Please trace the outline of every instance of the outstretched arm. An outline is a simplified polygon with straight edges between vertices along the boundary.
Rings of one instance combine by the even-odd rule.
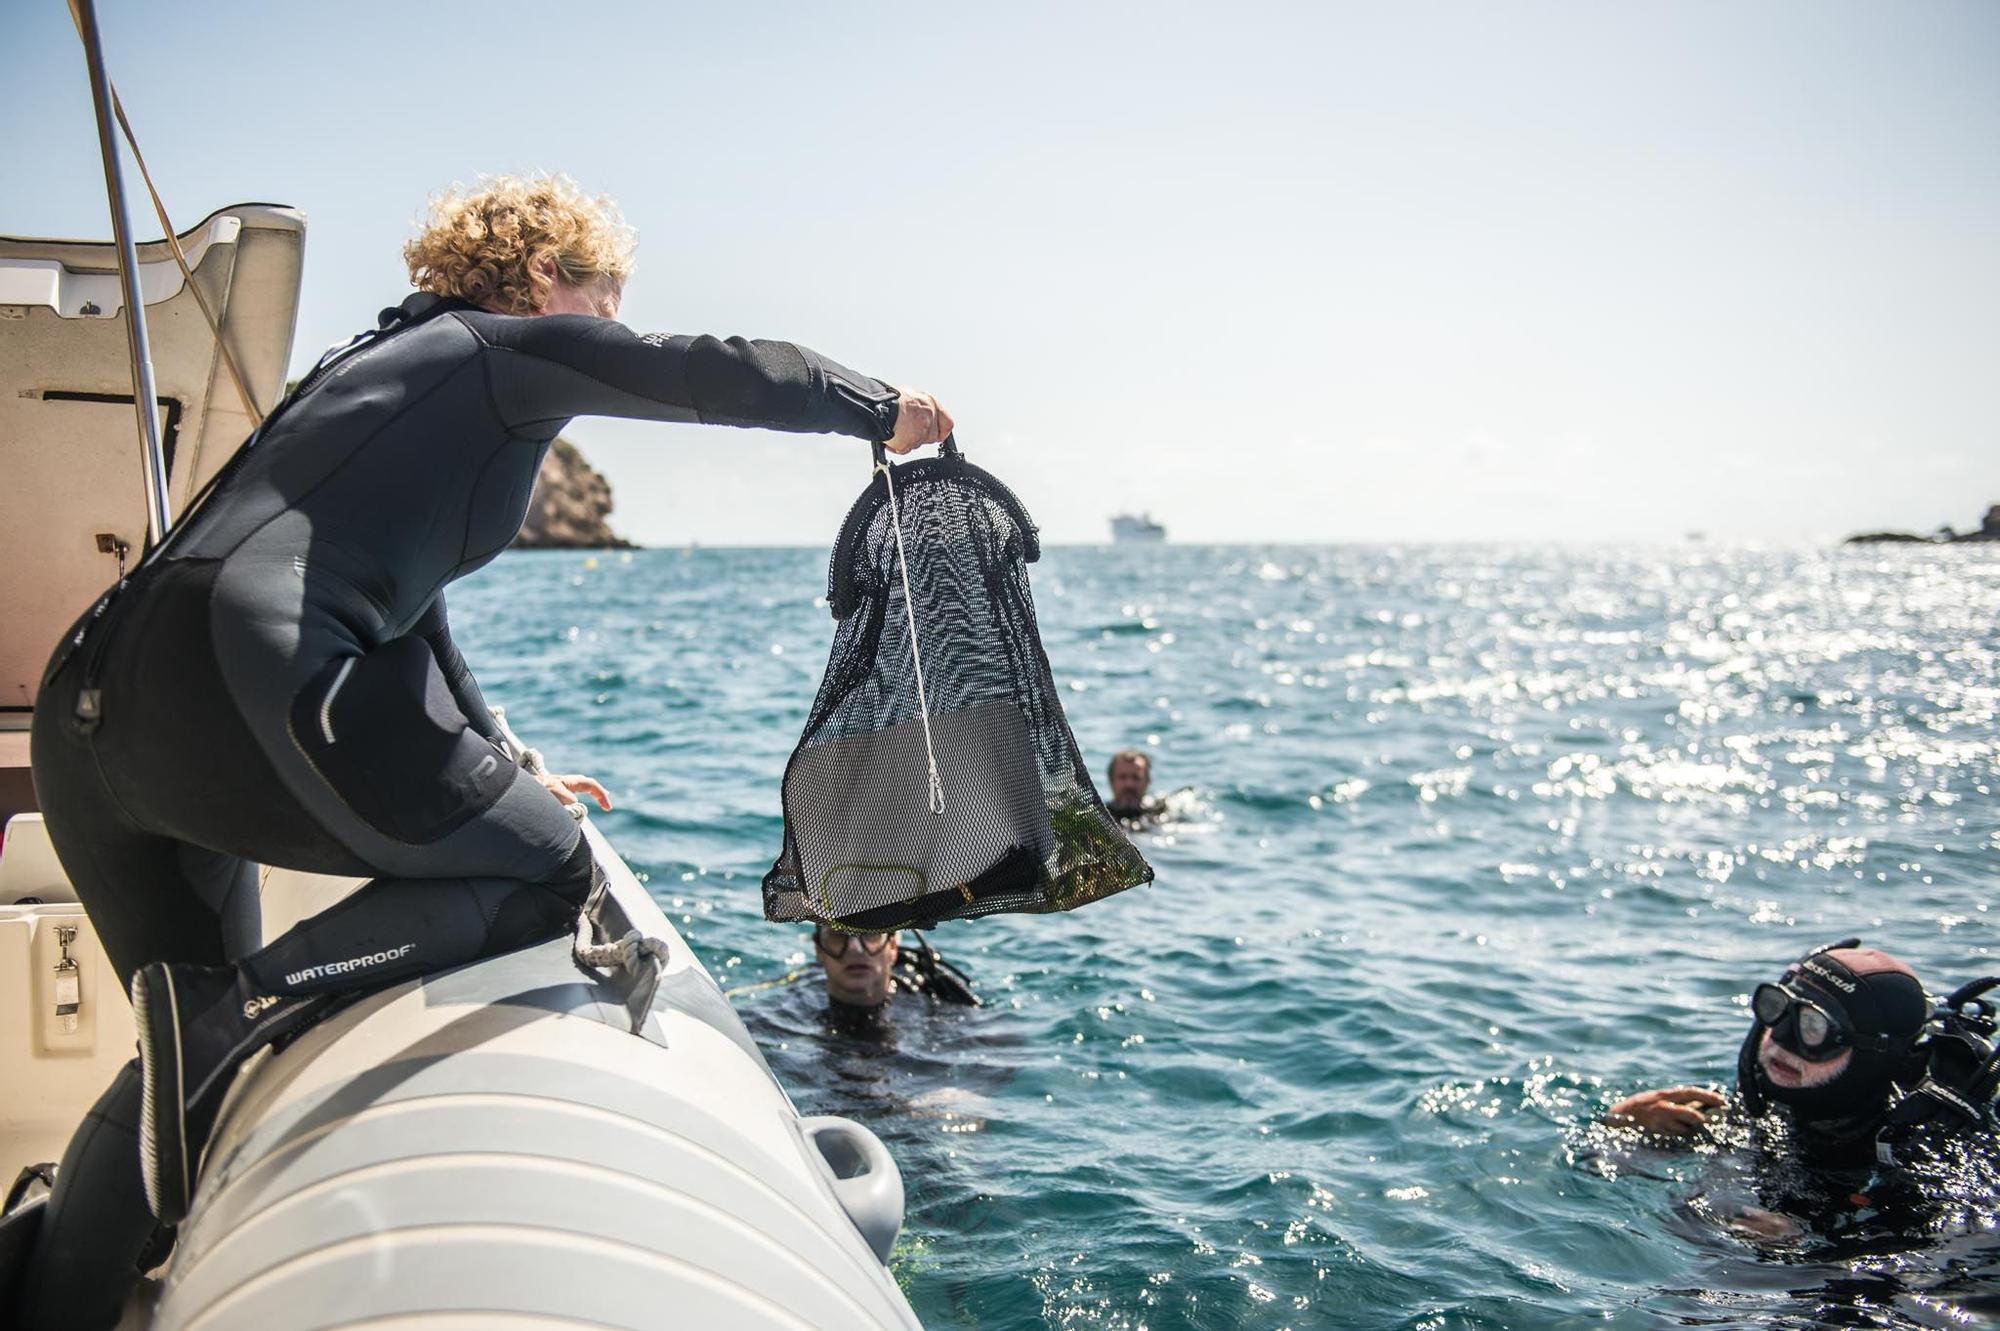
[[[578,315],[514,317],[467,310],[457,315],[492,349],[490,382],[495,406],[509,428],[531,435],[554,430],[577,415],[600,415],[840,434],[886,442],[897,434],[899,390],[789,342],[658,334],[641,336],[614,320]]]

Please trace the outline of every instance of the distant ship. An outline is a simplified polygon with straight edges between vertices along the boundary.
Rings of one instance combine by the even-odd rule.
[[[1166,530],[1164,526],[1152,520],[1149,515],[1135,516],[1121,513],[1110,520],[1114,543],[1163,543],[1166,538]]]

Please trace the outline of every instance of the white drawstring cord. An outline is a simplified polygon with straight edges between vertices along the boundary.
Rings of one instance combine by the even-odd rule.
[[[929,787],[929,809],[934,814],[942,814],[944,810],[944,795],[935,755],[928,711],[924,678],[910,586],[891,467],[885,460],[875,466],[885,479],[905,604],[908,630],[927,756]]]

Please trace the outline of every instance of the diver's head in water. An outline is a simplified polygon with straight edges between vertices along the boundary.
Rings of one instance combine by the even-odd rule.
[[[414,285],[421,291],[462,299],[495,313],[519,315],[580,314],[615,319],[625,283],[633,268],[634,237],[609,198],[589,196],[564,175],[526,179],[504,176],[483,178],[475,189],[455,189],[433,200],[429,219],[403,252]]]
[[[1111,797],[1108,803],[1109,811],[1115,816],[1131,818],[1144,813],[1151,779],[1150,759],[1143,751],[1126,750],[1113,755],[1107,771],[1107,781]]]
[[[1755,1023],[1745,1043],[1738,1070],[1753,1095],[1786,1104],[1806,1123],[1874,1118],[1886,1111],[1892,1079],[1907,1067],[1930,1011],[1921,982],[1909,966],[1891,955],[1850,942],[1812,953],[1789,967],[1778,982],[1759,985],[1751,997]]]
[[[894,933],[846,933],[821,925],[814,932],[815,953],[825,973],[828,996],[836,1003],[854,1007],[874,1008],[886,1003],[891,995],[900,946]]]

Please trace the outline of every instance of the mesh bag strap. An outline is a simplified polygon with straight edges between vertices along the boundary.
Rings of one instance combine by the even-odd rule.
[[[908,560],[904,548],[900,516],[895,495],[892,468],[883,455],[882,445],[877,443],[877,468],[884,480],[895,543],[920,715],[925,743],[928,775],[928,808],[933,815],[944,813],[944,795],[939,773],[927,699],[918,632],[908,574]]]

